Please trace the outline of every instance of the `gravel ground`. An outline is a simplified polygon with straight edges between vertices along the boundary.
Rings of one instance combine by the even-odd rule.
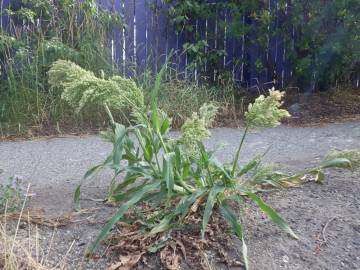
[[[251,269],[360,269],[360,191],[359,174],[340,171],[328,172],[327,182],[322,185],[309,184],[299,189],[286,190],[264,195],[265,199],[288,220],[300,237],[298,241],[289,238],[278,230],[256,210],[251,210],[246,222]],[[46,138],[29,141],[0,142],[0,157],[1,181],[5,181],[7,177],[15,175],[24,180],[22,184],[31,183],[31,192],[35,193],[30,202],[30,207],[40,207],[46,210],[47,214],[55,216],[72,210],[72,197],[75,185],[79,183],[85,171],[105,158],[111,148],[109,144],[102,142],[98,136],[70,137]],[[349,123],[331,124],[318,127],[297,128],[284,126],[252,132],[247,139],[242,156],[242,161],[248,160],[259,152],[263,152],[271,145],[266,160],[288,170],[309,167],[319,162],[330,149],[360,149],[360,122]],[[68,268],[79,269],[102,269],[105,263],[103,259],[96,261],[84,261],[82,256],[86,247],[98,232],[102,225],[98,221],[106,219],[115,210],[90,200],[83,200],[83,207],[100,207],[102,211],[97,211],[85,217],[83,222],[78,222],[58,229],[55,235],[50,260],[56,262],[73,245],[68,255]],[[213,148],[217,145],[223,145],[223,149],[217,154],[220,160],[230,160],[242,133],[242,129],[219,128],[212,130],[212,137],[206,141],[207,147]],[[110,172],[102,172],[83,188],[83,198],[102,198],[106,191],[106,186],[110,178]],[[40,234],[46,247],[53,231],[42,228]]]

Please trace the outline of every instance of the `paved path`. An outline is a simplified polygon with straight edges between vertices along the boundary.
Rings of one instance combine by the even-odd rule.
[[[0,142],[0,168],[4,171],[2,175],[2,182],[7,176],[19,175],[37,185],[60,184],[66,181],[79,181],[86,170],[91,166],[102,160],[109,152],[112,146],[95,136],[86,136],[82,137],[65,137],[46,139],[39,139],[31,141]],[[246,141],[242,157],[246,160],[258,152],[265,151],[270,144],[271,148],[267,156],[270,161],[287,163],[308,162],[321,157],[331,148],[342,149],[356,148],[360,149],[360,122],[350,122],[352,123],[331,124],[320,127],[314,127],[298,128],[282,126],[275,128],[252,132]],[[207,146],[224,145],[224,151],[220,150],[218,155],[221,160],[230,160],[241,135],[242,129],[218,128],[212,130],[212,137],[206,142]]]
[[[102,141],[98,136],[69,137],[35,139],[31,141],[0,142],[0,168],[3,172],[0,181],[6,181],[7,177],[14,175],[20,176],[26,182],[31,182],[34,191],[40,196],[48,196],[51,192],[42,195],[43,190],[49,188],[68,196],[73,190],[74,185],[78,183],[87,169],[104,159],[111,149],[111,145]],[[302,128],[282,126],[275,128],[251,132],[246,142],[241,158],[245,160],[249,159],[259,152],[264,152],[271,144],[271,148],[267,156],[268,161],[278,163],[285,163],[285,166],[308,166],[317,161],[332,148],[343,149],[360,148],[360,122],[350,122],[346,123],[325,125],[320,127],[310,127]],[[212,137],[206,141],[206,145],[212,148],[218,145],[224,145],[224,149],[219,151],[218,156],[220,160],[230,160],[242,133],[242,129],[222,128],[212,129]],[[110,176],[105,172],[97,177],[93,183],[99,187],[106,186],[101,183],[109,180]]]

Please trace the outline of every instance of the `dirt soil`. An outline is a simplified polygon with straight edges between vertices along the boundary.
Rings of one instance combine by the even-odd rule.
[[[306,126],[315,125],[327,123],[338,122],[360,119],[360,89],[344,89],[342,90],[330,90],[325,92],[305,93],[299,93],[295,91],[287,91],[285,106],[291,113],[292,117],[286,121],[289,125]]]
[[[254,207],[248,208],[245,220],[246,228],[246,239],[248,245],[251,269],[315,269],[360,269],[360,172],[353,173],[336,170],[327,173],[327,179],[323,185],[307,184],[303,187],[264,194],[263,198],[278,211],[289,223],[301,239],[293,240],[273,225]],[[82,176],[88,168],[104,159],[112,147],[96,136],[67,137],[0,143],[0,168],[4,171],[0,176],[4,183],[9,176],[15,176],[22,180],[22,184],[25,190],[27,183],[31,183],[31,197],[28,206],[32,208],[43,208],[47,217],[55,217],[72,210],[72,200],[74,188],[81,180]],[[277,128],[251,132],[241,157],[243,162],[252,158],[256,153],[265,151],[270,144],[272,146],[267,156],[267,161],[279,166],[284,170],[291,171],[313,166],[332,148],[340,150],[347,149],[360,149],[360,122],[355,121],[338,124],[328,124],[317,127],[297,127],[281,126]],[[62,260],[66,253],[67,269],[104,269],[112,258],[110,253],[106,258],[85,259],[83,255],[86,249],[99,232],[105,221],[117,210],[94,199],[104,199],[111,176],[111,172],[105,171],[83,185],[82,207],[90,211],[72,219],[71,224],[55,229],[39,226],[40,244],[44,253],[48,254],[48,263],[53,265]],[[217,145],[224,145],[217,157],[222,160],[230,159],[241,134],[242,129],[219,128],[212,130],[212,138],[206,142],[207,147],[213,148]],[[21,226],[19,236],[26,238],[29,232],[27,226]],[[215,260],[210,262],[214,269],[243,269],[239,266],[228,268],[216,267]],[[235,248],[239,245],[238,241],[234,241]],[[150,269],[147,265],[139,269]],[[35,234],[36,230],[33,226],[31,231]]]
[[[286,90],[286,94],[284,103],[284,107],[291,113],[291,117],[284,120],[283,123],[289,126],[317,126],[329,123],[336,123],[360,120],[360,89],[331,90],[324,92],[301,92],[295,88]],[[237,98],[240,103],[236,105],[235,111],[231,106],[220,111],[217,121],[217,126],[232,127],[239,127],[243,126],[244,110],[248,107],[249,103],[253,103],[259,94],[267,94],[268,90],[263,90],[259,92],[255,91],[250,93],[248,92],[244,93]]]

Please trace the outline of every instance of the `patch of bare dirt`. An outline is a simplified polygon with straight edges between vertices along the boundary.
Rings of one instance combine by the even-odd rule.
[[[316,126],[328,123],[336,123],[360,120],[360,89],[345,89],[343,90],[331,90],[324,92],[319,92],[305,93],[293,90],[286,91],[284,106],[291,114],[291,117],[283,121],[283,123],[292,126]],[[259,94],[267,94],[267,90],[262,92],[245,93],[240,97],[235,107],[231,106],[221,108],[217,121],[216,126],[223,127],[239,127],[243,126],[244,118],[244,113],[249,104],[253,102]]]
[[[291,112],[292,117],[285,121],[290,125],[303,126],[307,126],[338,122],[351,121],[360,119],[360,89],[345,89],[343,90],[332,90],[324,92],[304,93],[288,92],[286,96],[285,107]]]

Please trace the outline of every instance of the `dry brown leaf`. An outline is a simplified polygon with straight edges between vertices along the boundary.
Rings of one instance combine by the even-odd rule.
[[[197,211],[199,207],[202,203],[204,200],[205,196],[200,196],[191,207],[190,209],[193,213],[197,212]]]
[[[123,255],[119,257],[119,261],[108,267],[107,270],[129,270],[133,268],[138,262],[141,258],[144,253],[145,252],[141,252],[141,253],[125,255]]]
[[[187,260],[186,255],[186,249],[183,243],[182,243],[179,239],[175,241],[176,243],[180,248],[185,260]]]
[[[180,256],[176,254],[176,245],[167,245],[160,253],[160,259],[162,264],[169,270],[176,270],[180,269]]]
[[[64,226],[70,223],[80,222],[74,219],[78,217],[83,214],[92,212],[98,208],[94,208],[92,209],[84,209],[78,212],[70,212],[54,218],[47,217],[43,209],[23,209],[23,213],[19,212],[14,212],[0,215],[0,219],[15,220],[21,220],[22,222],[36,224],[54,228]]]
[[[203,240],[199,238],[200,232],[200,226],[189,227],[189,230],[172,231],[171,236],[171,240],[167,241],[165,246],[158,252],[159,256],[160,262],[165,269],[176,270],[181,268],[183,259],[186,265],[192,269],[209,269],[209,264],[208,255],[212,258],[211,261],[213,261],[213,256],[217,255],[226,258],[223,262],[230,266],[242,264],[236,260],[232,261],[230,256],[221,256],[226,252],[219,252],[222,248],[231,250],[230,242],[224,229],[228,226],[219,214],[214,214],[209,223],[208,229],[210,232],[207,238]],[[142,262],[146,265],[146,258],[149,248],[156,242],[164,236],[160,234],[145,237],[140,229],[141,224],[126,224],[118,222],[118,233],[111,236],[111,246],[107,252],[116,252],[122,254],[126,254],[143,253]],[[202,221],[201,210],[187,216],[184,221],[185,224],[200,224]],[[117,261],[110,269],[124,269],[122,261]],[[160,266],[156,264],[155,269]]]

